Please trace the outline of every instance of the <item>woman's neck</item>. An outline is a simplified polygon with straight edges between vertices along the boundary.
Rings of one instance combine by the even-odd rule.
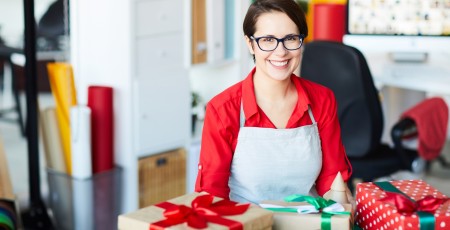
[[[278,103],[285,100],[290,97],[292,92],[296,92],[295,87],[293,83],[290,78],[281,81],[273,79],[269,77],[259,75],[255,73],[253,80],[256,99],[265,100],[263,101],[269,102]]]
[[[261,79],[260,76],[254,76],[254,88],[256,100],[257,104],[262,111],[267,115],[276,128],[286,128],[289,120],[294,110],[297,103],[298,97],[297,91],[294,84],[290,78],[288,78],[282,81],[277,81],[271,78]]]

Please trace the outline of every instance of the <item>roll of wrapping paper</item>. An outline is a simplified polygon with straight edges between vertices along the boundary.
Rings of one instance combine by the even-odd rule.
[[[114,165],[114,143],[113,108],[113,88],[105,86],[90,86],[88,89],[88,105],[91,110],[91,126],[92,160],[93,174],[113,169]]]
[[[18,216],[16,210],[13,189],[9,173],[7,162],[6,155],[3,148],[3,143],[0,138],[0,229],[3,230],[17,229],[17,220]]]
[[[84,105],[77,105],[70,108],[71,142],[71,153],[72,173],[72,177],[79,179],[84,179],[88,178],[92,176],[91,137],[91,112],[90,108]]]
[[[59,133],[58,122],[57,124],[56,108],[52,107],[48,107],[41,111],[40,114],[41,128],[43,136],[43,141],[47,167],[59,172],[63,173],[67,173],[66,165],[63,151],[61,137]]]
[[[314,40],[325,40],[341,42],[345,32],[346,8],[344,4],[323,3],[321,4],[314,4],[314,17],[313,22],[314,32]]]
[[[308,8],[306,16],[308,28],[308,36],[305,41],[308,42],[314,40],[314,5],[317,4],[329,3],[332,4],[339,4],[346,5],[347,1],[348,0],[303,0],[307,2],[308,2]]]
[[[71,143],[70,134],[70,116],[69,111],[70,107],[77,104],[76,92],[75,87],[73,76],[73,71],[71,65],[67,63],[48,63],[47,67],[51,89],[55,101],[56,107],[56,112],[59,130],[62,142],[64,158],[66,165],[67,173],[71,176],[71,152],[70,141]]]

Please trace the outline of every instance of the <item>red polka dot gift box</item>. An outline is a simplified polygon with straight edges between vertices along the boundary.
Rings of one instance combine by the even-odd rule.
[[[357,185],[356,192],[356,212],[355,221],[358,226],[363,229],[394,230],[421,229],[434,229],[439,230],[450,229],[450,199],[446,196],[422,180],[397,180],[399,181],[373,182],[361,183]]]

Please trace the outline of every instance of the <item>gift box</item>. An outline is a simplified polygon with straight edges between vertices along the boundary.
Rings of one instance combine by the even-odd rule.
[[[356,190],[356,224],[363,229],[450,229],[450,201],[446,196],[422,180],[397,180],[399,181],[381,182],[371,182],[358,184]]]
[[[293,229],[312,230],[321,229],[325,230],[329,229],[336,230],[347,230],[352,229],[353,223],[352,212],[352,208],[351,204],[341,204],[344,210],[327,212],[322,210],[320,213],[309,213],[312,207],[310,203],[304,202],[295,202],[273,201],[262,201],[260,205],[274,211],[274,219],[273,230],[289,230]]]
[[[240,204],[212,196],[206,193],[192,193],[176,198],[129,213],[118,216],[118,230],[125,230],[174,229],[200,229],[204,228],[211,229],[237,229],[260,230],[267,230],[272,229],[273,219],[273,213],[256,205],[250,204]]]

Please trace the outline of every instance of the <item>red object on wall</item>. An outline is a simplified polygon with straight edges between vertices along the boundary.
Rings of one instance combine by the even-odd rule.
[[[92,164],[93,174],[110,170],[114,168],[114,131],[113,100],[113,88],[104,86],[90,86],[88,89],[88,106],[91,110],[91,126],[92,160]]]
[[[313,34],[314,40],[329,40],[333,41],[342,42],[343,36],[345,33],[346,9],[346,6],[342,4],[336,4],[325,3],[321,4],[315,4],[313,10],[314,8],[314,12],[313,27],[314,27]]]

